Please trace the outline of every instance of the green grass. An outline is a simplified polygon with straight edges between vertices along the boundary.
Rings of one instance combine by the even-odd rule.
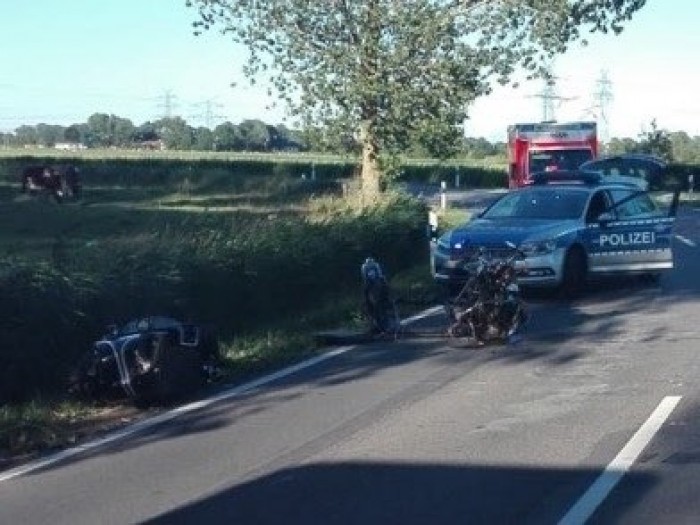
[[[438,218],[438,223],[441,230],[446,230],[454,228],[465,223],[470,219],[471,215],[467,210],[458,208],[447,208],[446,210],[437,210]]]
[[[0,158],[16,158],[20,157],[39,158],[54,158],[60,160],[87,159],[108,160],[124,159],[137,160],[156,160],[203,161],[209,160],[233,162],[241,161],[280,162],[327,164],[354,164],[358,162],[359,157],[347,154],[329,154],[309,152],[272,152],[268,153],[250,152],[179,151],[174,150],[154,151],[148,151],[132,149],[89,149],[77,151],[56,150],[49,148],[0,148]],[[444,160],[428,158],[407,157],[404,161],[406,165],[425,166],[437,166],[437,165],[505,168],[508,164],[505,155],[476,159],[462,157]]]
[[[85,421],[96,412],[95,408],[84,404],[66,401],[59,402],[40,400],[35,400],[30,402],[12,406],[6,405],[0,407],[0,461],[3,455],[10,457],[68,445],[75,443],[78,437],[78,429],[81,421]]]
[[[45,158],[54,158],[60,160],[86,159],[107,160],[127,159],[132,160],[159,160],[196,161],[209,160],[235,162],[240,161],[264,161],[309,163],[313,162],[320,164],[329,163],[333,164],[347,162],[351,157],[344,155],[313,153],[280,152],[270,153],[244,152],[221,152],[166,150],[160,151],[129,149],[90,149],[74,151],[58,150],[47,148],[0,148],[0,158],[15,158],[22,157]]]
[[[282,183],[299,189],[302,180],[316,184],[332,184],[351,179],[360,159],[355,156],[306,153],[189,152],[183,151],[89,150],[70,152],[42,148],[38,149],[0,150],[0,181],[17,182],[24,167],[38,163],[60,164],[70,162],[79,167],[85,180],[91,180],[93,184],[120,186],[124,188],[149,186],[156,188],[179,185],[185,194],[187,188],[202,189],[204,185],[229,192],[234,188],[236,192],[251,190],[247,186],[253,184],[259,189],[269,184],[278,186]],[[445,179],[451,180],[459,173],[462,187],[503,187],[506,183],[506,157],[497,156],[483,159],[457,158],[444,160],[417,158],[403,158],[398,168],[399,172],[394,180],[436,182]]]

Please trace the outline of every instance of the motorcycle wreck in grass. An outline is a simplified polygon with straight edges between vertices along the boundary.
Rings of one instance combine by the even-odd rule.
[[[219,376],[221,362],[217,340],[212,332],[196,325],[183,323],[166,316],[153,316],[130,321],[122,327],[112,326],[108,333],[94,343],[89,351],[81,358],[70,379],[69,391],[80,398],[101,400],[127,397],[137,404],[163,403],[191,394]]]
[[[488,343],[503,343],[512,342],[528,317],[520,295],[520,289],[516,281],[516,261],[523,258],[522,252],[513,244],[508,242],[509,255],[504,258],[488,258],[485,249],[479,249],[475,256],[466,261],[464,269],[468,271],[469,277],[457,295],[448,299],[445,306],[449,324],[447,331],[450,338],[471,342],[479,346]]]

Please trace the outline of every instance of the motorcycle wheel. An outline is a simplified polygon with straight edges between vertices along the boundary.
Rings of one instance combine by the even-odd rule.
[[[366,313],[371,326],[370,330],[377,335],[394,337],[394,339],[398,338],[401,325],[397,302],[388,296],[388,290],[370,290],[366,307]]]
[[[459,348],[477,348],[483,346],[484,342],[475,336],[473,328],[468,323],[460,322],[452,322],[447,329],[448,342],[449,346]]]

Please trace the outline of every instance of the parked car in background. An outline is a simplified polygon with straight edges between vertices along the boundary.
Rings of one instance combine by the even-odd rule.
[[[622,182],[635,184],[644,190],[655,190],[660,188],[664,180],[664,174],[669,165],[664,160],[657,156],[646,154],[629,153],[620,155],[606,156],[584,162],[579,169],[586,171],[594,171],[603,175],[608,183]]]

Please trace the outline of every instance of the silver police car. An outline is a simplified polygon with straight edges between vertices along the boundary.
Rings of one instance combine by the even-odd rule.
[[[677,192],[669,210],[662,209],[648,193],[635,184],[607,183],[600,173],[578,170],[535,174],[531,185],[505,194],[473,220],[442,235],[433,247],[431,264],[434,278],[449,285],[455,291],[468,277],[468,260],[480,251],[491,257],[506,257],[509,251],[508,242],[516,245],[525,255],[518,267],[520,285],[535,287],[558,287],[568,295],[574,295],[582,290],[589,275],[638,273],[655,276],[673,268],[672,231],[678,200]]]

